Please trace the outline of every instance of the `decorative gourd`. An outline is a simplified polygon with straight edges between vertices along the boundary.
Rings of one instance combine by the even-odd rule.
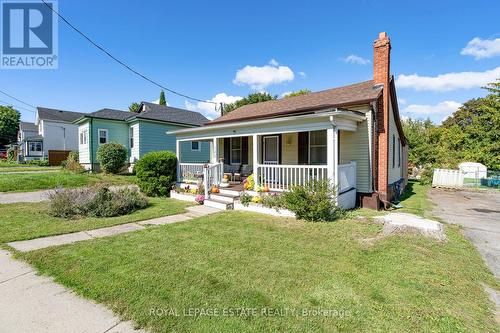
[[[211,193],[219,193],[219,189],[215,186],[212,186],[211,191]]]
[[[262,190],[264,192],[269,192],[270,190],[268,186],[266,185],[265,185]]]
[[[226,180],[230,179],[229,178],[229,177],[226,173],[224,176],[225,181]]]

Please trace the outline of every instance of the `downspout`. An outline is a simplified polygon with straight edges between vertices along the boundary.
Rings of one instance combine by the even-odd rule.
[[[378,159],[377,155],[378,153],[375,148],[377,137],[377,129],[376,106],[376,102],[371,102],[370,105],[371,109],[372,123],[371,129],[370,148],[371,151],[370,162],[372,166],[371,171],[371,180],[372,178],[371,185],[371,189],[373,192],[377,192],[377,185],[378,181],[377,177],[378,173]]]

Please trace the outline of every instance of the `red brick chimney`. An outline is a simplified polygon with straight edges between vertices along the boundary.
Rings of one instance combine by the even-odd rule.
[[[389,114],[390,92],[389,84],[390,80],[390,53],[391,47],[390,40],[386,32],[380,32],[378,38],[374,43],[374,85],[383,85],[383,93],[377,102],[377,132],[378,140],[376,140],[377,150],[377,180],[376,187],[381,200],[388,201],[388,181],[389,159]]]

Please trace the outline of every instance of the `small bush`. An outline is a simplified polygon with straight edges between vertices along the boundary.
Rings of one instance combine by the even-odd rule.
[[[107,143],[100,146],[97,151],[96,156],[97,160],[100,164],[102,170],[107,173],[111,173],[115,174],[121,171],[124,167],[126,162],[127,156],[127,152],[126,148],[122,145],[117,143]]]
[[[239,198],[240,202],[243,206],[248,207],[250,203],[252,200],[252,196],[246,193],[242,193]]]
[[[294,186],[291,191],[282,193],[285,207],[289,210],[295,213],[296,217],[307,221],[334,221],[341,213],[341,209],[335,205],[334,199],[335,195],[335,190],[328,181],[320,181],[314,180],[303,186]]]
[[[106,187],[101,187],[97,188],[71,189],[59,189],[49,195],[50,202],[49,211],[51,215],[64,218],[70,218],[78,216],[99,217],[110,217],[128,214],[139,209],[145,208],[148,204],[147,198],[136,190],[127,188],[113,191]]]
[[[158,151],[156,152],[149,152],[139,159],[135,165],[135,170],[138,181],[138,184],[142,192],[149,196],[166,196],[169,194],[169,190],[176,180],[176,169],[177,159],[175,153],[168,151]]]
[[[48,160],[31,160],[23,162],[19,163],[22,164],[34,166],[49,166],[49,164]]]
[[[79,153],[76,151],[71,151],[68,156],[66,160],[62,163],[62,166],[67,170],[74,172],[81,172],[85,171],[84,167],[79,163]]]
[[[423,185],[431,185],[432,183],[434,169],[432,165],[427,165],[420,173],[420,183]]]
[[[286,208],[286,204],[282,195],[277,194],[275,193],[271,193],[273,194],[263,195],[262,198],[262,204],[264,207],[273,208],[278,211],[279,209]]]

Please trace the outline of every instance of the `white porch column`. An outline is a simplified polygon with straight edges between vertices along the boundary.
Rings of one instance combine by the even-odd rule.
[[[219,150],[218,139],[219,138],[213,138],[212,148],[212,152],[213,156],[212,155],[211,162],[214,163],[218,163]]]
[[[259,135],[255,134],[253,136],[253,145],[252,143],[253,153],[252,157],[253,161],[253,170],[255,186],[256,188],[259,186],[258,167],[257,168],[258,164],[258,136]]]
[[[338,136],[339,132],[338,128],[334,128],[334,145],[333,149],[334,155],[334,182],[335,190],[338,191],[339,187],[339,174],[338,170],[339,162],[338,143]]]
[[[338,140],[338,128],[331,128],[327,129],[327,174],[329,179],[332,183],[337,190],[338,182],[338,154],[337,150]]]
[[[176,172],[177,178],[177,182],[180,182],[181,177],[180,172],[180,162],[181,164],[180,157],[180,141],[178,140],[176,140],[176,149],[177,165]]]

